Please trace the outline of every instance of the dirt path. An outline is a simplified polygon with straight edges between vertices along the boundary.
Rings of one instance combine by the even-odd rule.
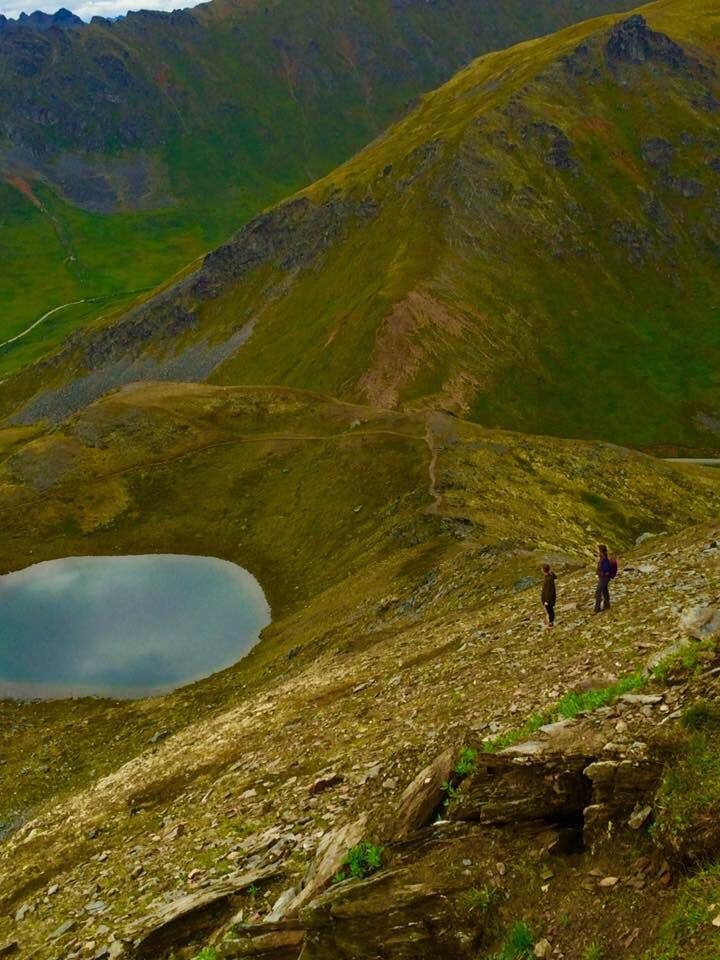
[[[449,434],[447,418],[442,414],[436,411],[430,411],[427,416],[425,439],[430,455],[430,459],[428,468],[429,478],[428,492],[432,502],[426,510],[427,514],[435,515],[439,514],[442,506],[442,494],[438,488],[437,467],[439,454],[438,441],[440,434]]]
[[[32,324],[24,330],[12,337],[4,341],[0,342],[0,348],[13,344],[26,336],[50,317],[62,310],[72,306],[88,302],[87,298],[81,300],[69,302],[56,307],[48,311]]]

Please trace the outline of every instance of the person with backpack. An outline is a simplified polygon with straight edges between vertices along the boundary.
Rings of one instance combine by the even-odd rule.
[[[556,590],[556,575],[552,570],[550,565],[546,563],[541,567],[544,575],[542,588],[541,599],[547,615],[547,622],[546,627],[550,628],[554,627],[555,619]]]
[[[608,556],[608,547],[601,543],[598,547],[598,553],[599,557],[596,571],[598,580],[595,596],[595,613],[597,614],[610,608],[609,582],[617,575],[617,560]]]

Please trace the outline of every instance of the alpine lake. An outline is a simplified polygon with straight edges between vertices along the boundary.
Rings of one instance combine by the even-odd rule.
[[[257,580],[244,568],[217,558],[179,555],[144,555],[111,557],[74,557],[47,561],[0,577],[0,698],[54,698],[88,696],[120,698],[145,697],[169,691],[229,667],[250,650],[271,618],[269,605]]]

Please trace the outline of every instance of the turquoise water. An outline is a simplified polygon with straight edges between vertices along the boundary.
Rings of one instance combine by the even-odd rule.
[[[211,674],[236,662],[257,642],[260,632],[270,621],[270,610],[259,583],[251,574],[237,565],[215,558],[174,555],[145,555],[141,556],[68,558],[46,562],[0,577],[0,697],[52,697],[94,695],[121,697],[145,696],[169,690]]]

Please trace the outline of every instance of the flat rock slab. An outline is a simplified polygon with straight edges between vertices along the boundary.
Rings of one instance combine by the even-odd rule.
[[[218,957],[222,960],[243,960],[248,957],[257,960],[297,960],[305,939],[305,929],[295,921],[284,921],[276,923],[266,923],[236,926],[217,949]]]
[[[440,806],[444,797],[443,785],[449,781],[455,764],[455,751],[451,747],[437,757],[432,763],[422,770],[408,786],[401,796],[397,810],[394,816],[394,833],[397,838],[402,838],[429,824],[433,816]]]
[[[363,839],[367,823],[367,817],[363,814],[358,819],[327,833],[320,842],[315,859],[304,879],[302,888],[298,895],[288,904],[285,916],[295,916],[302,906],[311,900],[325,888],[341,867],[349,850]]]
[[[235,898],[250,886],[282,875],[283,870],[276,866],[263,869],[229,876],[198,892],[184,896],[170,903],[162,902],[146,917],[127,931],[126,936],[132,943],[131,955],[139,960],[153,960],[172,947],[185,944],[215,929],[232,916],[236,909]]]

